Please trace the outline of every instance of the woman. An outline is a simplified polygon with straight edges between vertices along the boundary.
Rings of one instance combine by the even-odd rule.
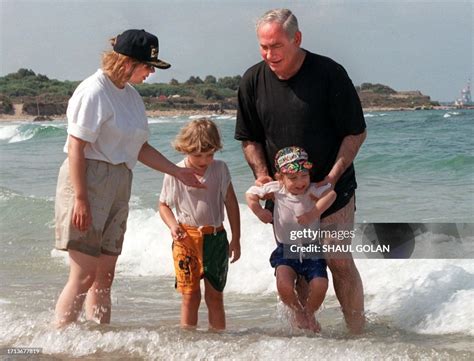
[[[58,179],[56,199],[56,248],[68,251],[70,263],[69,278],[58,300],[56,307],[56,324],[60,327],[77,320],[85,300],[86,317],[101,323],[110,323],[111,305],[110,291],[113,280],[116,262],[121,252],[128,214],[128,203],[130,196],[132,174],[131,170],[138,161],[154,169],[174,176],[187,185],[197,187],[203,187],[191,170],[174,165],[148,143],[149,132],[144,104],[138,93],[130,84],[140,84],[157,68],[165,69],[171,66],[158,58],[158,38],[143,30],[130,29],[112,39],[113,49],[103,55],[102,68],[79,85],[69,102],[67,111],[68,125],[68,136],[64,150],[69,155],[61,167]]]

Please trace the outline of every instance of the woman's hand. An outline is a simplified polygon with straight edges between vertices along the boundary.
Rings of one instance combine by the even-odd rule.
[[[87,199],[75,199],[72,217],[72,222],[73,226],[81,232],[85,232],[88,231],[92,223],[92,217],[89,202]]]
[[[179,168],[176,173],[175,176],[177,178],[183,183],[188,186],[198,188],[207,188],[205,185],[200,182],[196,174],[192,169],[188,168]]]

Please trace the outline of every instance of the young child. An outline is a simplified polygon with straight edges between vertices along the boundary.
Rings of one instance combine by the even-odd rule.
[[[191,168],[199,177],[205,188],[190,188],[170,175],[165,175],[159,201],[159,214],[170,229],[173,240],[173,254],[176,277],[176,289],[182,293],[181,320],[181,327],[196,327],[198,320],[198,311],[201,299],[200,280],[204,277],[205,291],[204,295],[208,311],[209,329],[222,330],[226,327],[223,300],[223,292],[227,276],[229,256],[233,258],[231,264],[240,258],[240,217],[238,204],[227,165],[222,161],[214,159],[214,153],[222,148],[220,136],[215,123],[207,119],[199,119],[189,123],[181,129],[173,144],[176,150],[187,155],[177,166]],[[224,205],[228,216],[232,235],[229,245],[223,224],[224,218]],[[171,208],[175,208],[176,216],[172,212]]]
[[[262,186],[252,186],[247,190],[246,195],[248,206],[262,222],[269,223],[273,220],[274,230],[277,246],[270,258],[270,262],[275,271],[278,292],[281,300],[293,311],[293,321],[297,327],[319,332],[321,327],[313,315],[323,302],[327,290],[328,284],[325,259],[312,257],[304,259],[301,251],[293,253],[294,247],[289,246],[293,244],[299,245],[315,241],[310,238],[306,239],[291,237],[297,231],[302,231],[308,228],[314,231],[319,230],[319,221],[321,214],[335,201],[336,193],[331,188],[330,184],[320,187],[311,184],[309,171],[312,167],[312,163],[308,161],[308,156],[304,149],[297,147],[287,147],[278,151],[275,157],[276,177],[277,181],[267,183]],[[275,205],[273,214],[268,210],[261,207],[259,200],[269,196],[273,197]],[[294,286],[301,276],[309,283],[309,294],[303,294]]]

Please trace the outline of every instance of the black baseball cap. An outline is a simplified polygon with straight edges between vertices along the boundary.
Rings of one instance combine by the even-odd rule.
[[[161,69],[166,69],[170,67],[170,64],[162,60],[158,59],[159,46],[158,39],[155,35],[149,33],[144,30],[131,29],[125,31],[116,37],[116,42],[113,48],[115,52],[128,56],[137,60]]]

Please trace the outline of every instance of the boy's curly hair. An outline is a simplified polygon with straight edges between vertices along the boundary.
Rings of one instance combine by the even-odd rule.
[[[194,120],[186,124],[181,130],[172,144],[175,149],[179,152],[187,154],[202,152],[215,151],[222,149],[221,137],[218,129],[215,123],[211,120],[207,118],[199,118],[201,119]]]

